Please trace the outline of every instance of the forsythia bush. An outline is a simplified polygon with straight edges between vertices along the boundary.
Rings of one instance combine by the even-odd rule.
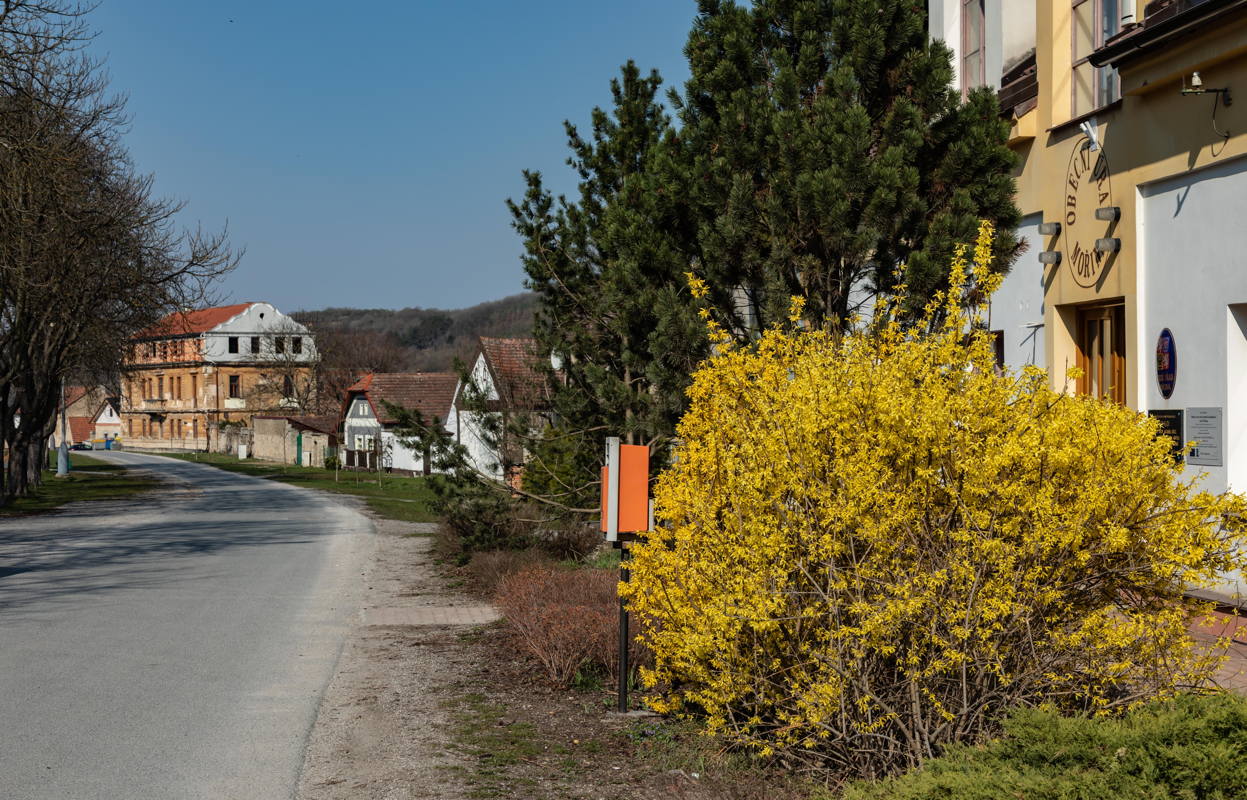
[[[695,375],[675,464],[660,477],[655,494],[660,527],[635,549],[632,581],[620,587],[641,620],[656,661],[642,678],[662,689],[657,710],[703,714],[711,729],[760,748],[865,777],[886,774],[938,754],[947,743],[979,740],[996,732],[1008,708],[1045,702],[1064,709],[1109,711],[1204,681],[1219,660],[1214,649],[1196,647],[1186,632],[1194,607],[1182,591],[1242,566],[1240,520],[1247,506],[1238,495],[1213,496],[1182,479],[1152,420],[1106,401],[1055,393],[1039,369],[1017,376],[995,374],[990,340],[969,297],[988,296],[1000,279],[988,273],[991,231],[985,227],[975,250],[971,277],[962,253],[951,267],[951,290],[934,301],[919,325],[897,324],[895,301],[881,308],[871,329],[838,337],[823,332],[770,330],[753,349],[737,348],[710,322],[719,350]]]

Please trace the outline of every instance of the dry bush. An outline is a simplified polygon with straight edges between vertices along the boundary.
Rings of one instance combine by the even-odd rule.
[[[603,536],[594,524],[587,524],[577,519],[544,529],[535,538],[539,547],[555,559],[561,560],[582,561],[589,557],[602,543]]]
[[[567,569],[533,566],[504,577],[499,583],[496,601],[512,630],[521,649],[540,663],[551,681],[562,686],[569,685],[582,669],[600,669],[614,681],[618,679],[618,617],[617,576],[613,571],[596,569]],[[630,662],[634,666],[648,660],[648,654],[639,642],[630,644]]]
[[[469,585],[472,592],[487,597],[493,597],[498,590],[500,582],[507,576],[528,568],[550,565],[550,559],[539,550],[530,548],[522,550],[498,550],[475,553],[466,567]]]

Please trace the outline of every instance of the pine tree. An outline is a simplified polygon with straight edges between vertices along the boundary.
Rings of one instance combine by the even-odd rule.
[[[526,173],[528,189],[521,203],[509,202],[516,230],[524,238],[527,285],[540,296],[534,336],[560,364],[554,396],[556,425],[534,448],[525,477],[526,488],[582,505],[593,500],[603,437],[616,434],[635,444],[659,445],[671,435],[684,406],[683,388],[706,349],[697,318],[689,302],[685,277],[690,259],[681,245],[692,239],[681,198],[662,179],[673,170],[662,162],[674,150],[664,144],[670,133],[670,120],[656,99],[662,83],[656,71],[645,78],[631,61],[611,84],[612,110],[594,109],[588,138],[569,122],[565,124],[571,156],[568,161],[580,177],[578,199],[553,198],[538,173]]]
[[[758,0],[747,8],[721,0],[702,0],[686,49],[692,74],[678,108],[681,128],[675,162],[681,165],[702,272],[715,292],[712,299],[737,331],[748,332],[785,318],[793,295],[804,297],[809,320],[841,330],[856,311],[869,311],[875,290],[893,288],[899,263],[913,311],[947,283],[945,268],[955,244],[973,240],[979,219],[991,220],[1000,233],[995,260],[1006,271],[1018,246],[1012,233],[1020,216],[1012,201],[1014,156],[1006,146],[1008,129],[990,89],[973,90],[964,103],[951,85],[951,53],[942,43],[928,41],[924,8],[915,0]]]

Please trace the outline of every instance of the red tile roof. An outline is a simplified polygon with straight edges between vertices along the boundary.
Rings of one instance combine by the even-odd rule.
[[[291,422],[298,426],[318,432],[336,436],[337,432],[338,417],[334,415],[303,415],[287,417]]]
[[[453,373],[369,373],[348,388],[348,407],[350,396],[362,393],[368,400],[378,421],[386,425],[397,421],[387,409],[385,403],[419,411],[426,420],[446,420],[459,377]]]
[[[508,408],[536,409],[548,406],[546,377],[543,371],[545,360],[539,352],[536,340],[531,338],[502,338],[480,337],[480,346],[489,367],[497,382],[497,389],[504,406]]]
[[[92,417],[84,416],[68,416],[69,438],[72,443],[86,442],[91,440],[93,432],[93,421]]]
[[[134,338],[154,338],[201,333],[212,329],[248,309],[255,303],[249,302],[189,311],[179,311],[168,315],[154,325],[136,334]]]

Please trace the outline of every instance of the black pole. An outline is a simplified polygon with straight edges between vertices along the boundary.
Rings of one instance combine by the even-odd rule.
[[[629,666],[628,662],[629,644],[629,621],[625,598],[621,595],[619,599],[619,667],[618,690],[618,712],[623,713],[628,712],[628,692]],[[620,582],[627,582],[629,578],[629,572],[626,565],[629,555],[629,550],[624,542],[620,540]]]

